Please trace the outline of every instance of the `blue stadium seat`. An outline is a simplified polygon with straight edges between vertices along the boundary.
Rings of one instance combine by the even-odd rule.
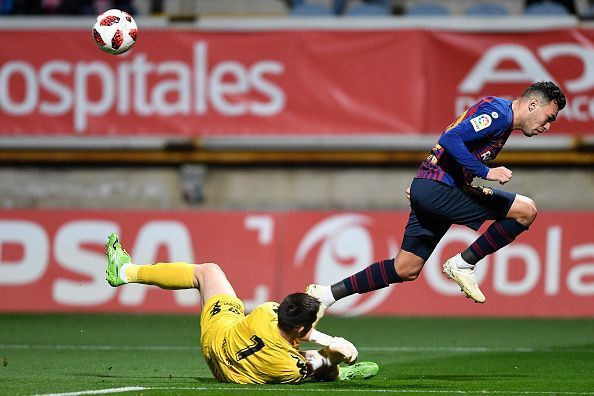
[[[441,4],[435,3],[419,3],[408,8],[406,14],[408,16],[446,16],[451,14],[447,7]]]
[[[535,3],[528,5],[524,11],[524,15],[529,16],[556,16],[569,15],[568,10],[562,5],[557,3],[544,1],[541,3]]]
[[[508,10],[502,5],[495,3],[484,3],[480,4],[476,4],[468,8],[465,12],[466,15],[471,16],[509,16]]]
[[[351,8],[346,11],[345,16],[359,16],[363,17],[380,16],[391,16],[390,11],[385,5],[379,4],[372,4],[362,3]]]
[[[343,13],[344,11],[347,7],[349,0],[333,0],[332,3],[333,10],[336,15],[344,14]]]
[[[331,9],[322,5],[316,4],[301,3],[294,5],[289,14],[290,16],[301,17],[327,16],[325,17],[336,16]]]
[[[0,14],[11,14],[14,8],[14,1],[12,0],[2,0],[4,1],[0,1]]]

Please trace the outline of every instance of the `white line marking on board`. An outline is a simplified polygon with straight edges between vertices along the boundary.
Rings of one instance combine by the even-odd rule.
[[[358,351],[371,352],[445,352],[464,353],[519,352],[531,353],[532,352],[543,352],[547,353],[570,352],[593,353],[594,348],[565,348],[561,346],[554,348],[522,347],[510,348],[484,347],[477,346],[475,347],[466,346],[454,347],[436,347],[389,346],[380,346],[376,347],[358,347]],[[59,350],[104,350],[108,351],[115,350],[142,351],[200,351],[199,345],[193,346],[142,345],[136,346],[95,345],[86,345],[50,344],[46,345],[42,344],[0,344],[0,348],[9,349],[36,349]]]
[[[485,390],[467,391],[465,390],[425,389],[338,389],[334,388],[328,389],[323,388],[315,389],[300,388],[294,384],[289,387],[280,385],[270,385],[266,387],[249,385],[239,387],[235,387],[231,386],[227,387],[218,386],[208,387],[204,386],[198,387],[128,387],[61,393],[34,395],[37,396],[73,396],[127,392],[149,390],[168,390],[219,391],[232,392],[234,391],[243,392],[247,390],[252,391],[263,391],[276,392],[286,390],[294,391],[298,389],[299,393],[326,392],[338,393],[345,392],[386,393],[424,393],[447,394],[476,394],[535,395],[594,395],[594,392],[552,391],[493,391]]]

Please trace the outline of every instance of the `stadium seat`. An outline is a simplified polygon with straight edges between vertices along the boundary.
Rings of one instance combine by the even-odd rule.
[[[4,1],[0,1],[0,14],[11,14],[14,8],[14,1],[12,0],[2,0]]]
[[[300,3],[302,4],[296,4],[291,10],[289,14],[291,16],[300,17],[304,17],[327,16],[325,17],[335,16],[332,10],[328,7],[318,4]]]
[[[390,11],[385,5],[379,4],[372,4],[362,3],[351,8],[346,11],[345,16],[359,16],[363,17],[380,16],[390,16]]]
[[[195,11],[198,15],[205,16],[286,16],[288,13],[288,7],[283,3],[277,0],[195,0]]]
[[[594,19],[594,5],[591,5],[589,9],[585,10],[581,15],[580,13],[580,17],[584,19]]]
[[[544,1],[540,3],[534,3],[527,6],[524,12],[524,15],[529,16],[556,16],[569,15],[568,11],[563,5],[552,2]]]
[[[441,4],[435,3],[419,3],[408,8],[406,12],[406,16],[446,16],[451,14],[447,7]]]
[[[503,6],[499,4],[495,3],[483,3],[481,4],[476,4],[470,7],[465,11],[465,15],[472,16],[509,16],[508,10]]]

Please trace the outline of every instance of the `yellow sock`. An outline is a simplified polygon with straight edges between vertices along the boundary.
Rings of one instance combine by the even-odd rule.
[[[153,285],[157,286],[164,289],[185,289],[194,288],[194,265],[182,262],[177,262],[173,263],[159,263],[152,265],[137,265],[129,264],[125,271],[126,277],[128,282],[132,282]]]
[[[123,268],[125,276],[125,281],[128,283],[137,283],[138,281],[138,274],[139,268],[142,266],[129,263],[125,264]]]

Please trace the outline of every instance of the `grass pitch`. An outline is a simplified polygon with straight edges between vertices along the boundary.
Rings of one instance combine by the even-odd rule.
[[[0,314],[0,395],[66,394],[71,395],[99,394],[188,395],[247,395],[276,394],[315,395],[410,394],[419,395],[474,394],[517,395],[594,395],[594,319],[558,320],[528,319],[444,318],[396,318],[388,317],[348,318],[326,317],[321,323],[320,330],[347,337],[359,348],[361,360],[376,361],[380,366],[379,374],[371,380],[334,383],[307,383],[300,385],[249,385],[221,384],[214,381],[200,353],[198,316],[156,315]]]

